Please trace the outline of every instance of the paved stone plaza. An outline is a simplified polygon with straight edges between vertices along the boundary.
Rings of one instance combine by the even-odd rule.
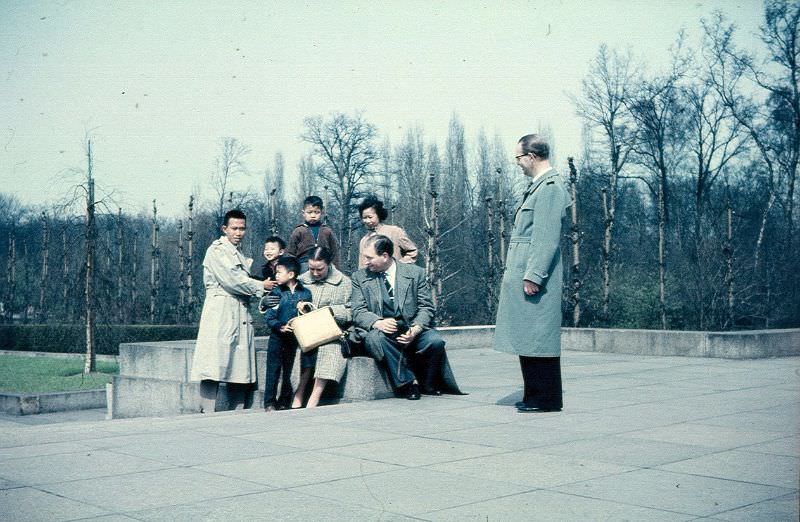
[[[511,405],[520,398],[520,377],[516,359],[481,348],[450,352],[452,366],[467,396],[424,397],[418,402],[393,399],[266,414],[259,411],[104,421],[98,411],[23,417],[0,416],[0,520],[186,521],[215,520],[451,520],[455,521],[606,520],[798,520],[798,475],[800,455],[800,358],[734,360],[564,352],[565,409],[562,413],[520,414]]]

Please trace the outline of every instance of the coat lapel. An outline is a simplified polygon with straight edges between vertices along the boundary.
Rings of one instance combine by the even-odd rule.
[[[381,315],[383,310],[381,292],[379,284],[381,284],[375,273],[367,270],[367,278],[364,287],[367,291],[368,309],[374,313]]]
[[[546,180],[557,174],[555,170],[551,168],[539,177],[537,180],[530,182],[527,188],[524,193],[520,204],[517,208],[515,212],[515,219],[516,221],[516,216],[526,201],[542,184]]]
[[[395,305],[397,310],[401,313],[403,312],[407,297],[408,291],[411,285],[411,280],[408,276],[406,271],[404,268],[402,263],[396,263],[396,272],[395,283],[396,287],[395,292]]]

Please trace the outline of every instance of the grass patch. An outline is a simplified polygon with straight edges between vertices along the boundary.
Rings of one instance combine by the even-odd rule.
[[[97,361],[97,372],[85,375],[83,373],[84,360],[80,358],[21,357],[8,355],[0,355],[0,392],[26,393],[71,391],[103,388],[105,384],[111,382],[113,375],[119,372],[118,363]]]

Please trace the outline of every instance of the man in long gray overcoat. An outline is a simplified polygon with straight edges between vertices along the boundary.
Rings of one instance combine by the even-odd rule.
[[[522,171],[530,180],[521,204],[516,212],[506,260],[506,269],[502,280],[494,339],[494,350],[519,355],[524,385],[523,400],[515,404],[520,412],[560,411],[562,407],[562,395],[560,361],[561,350],[560,333],[562,315],[561,302],[563,278],[560,244],[563,220],[571,201],[561,176],[549,165],[549,145],[540,135],[532,134],[519,139],[516,150],[516,160]]]
[[[201,382],[202,408],[204,412],[214,412],[219,382],[227,382],[228,394],[237,404],[237,408],[244,405],[247,395],[256,379],[254,329],[248,307],[250,297],[260,297],[271,284],[271,280],[261,281],[250,277],[249,270],[252,260],[245,257],[239,249],[246,230],[246,217],[240,210],[232,210],[226,213],[222,229],[223,235],[208,248],[203,263],[203,278],[206,295],[201,315],[197,342],[195,348],[190,380]]]

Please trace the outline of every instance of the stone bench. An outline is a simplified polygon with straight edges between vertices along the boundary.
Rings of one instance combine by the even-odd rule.
[[[120,418],[144,416],[164,416],[200,412],[200,396],[199,383],[189,381],[195,340],[159,342],[125,343],[120,345],[119,362],[120,374],[114,377],[109,412],[111,418]],[[329,384],[322,400],[325,404],[390,398],[394,395],[385,373],[380,370],[373,359],[366,357],[355,357],[348,360],[344,376],[338,385]],[[253,403],[256,408],[263,404],[264,390],[263,380],[266,370],[266,338],[256,338],[256,365],[258,389],[255,394]],[[224,383],[218,397],[218,409],[226,409],[228,403]],[[291,376],[293,388],[297,386],[300,369],[298,356]]]

